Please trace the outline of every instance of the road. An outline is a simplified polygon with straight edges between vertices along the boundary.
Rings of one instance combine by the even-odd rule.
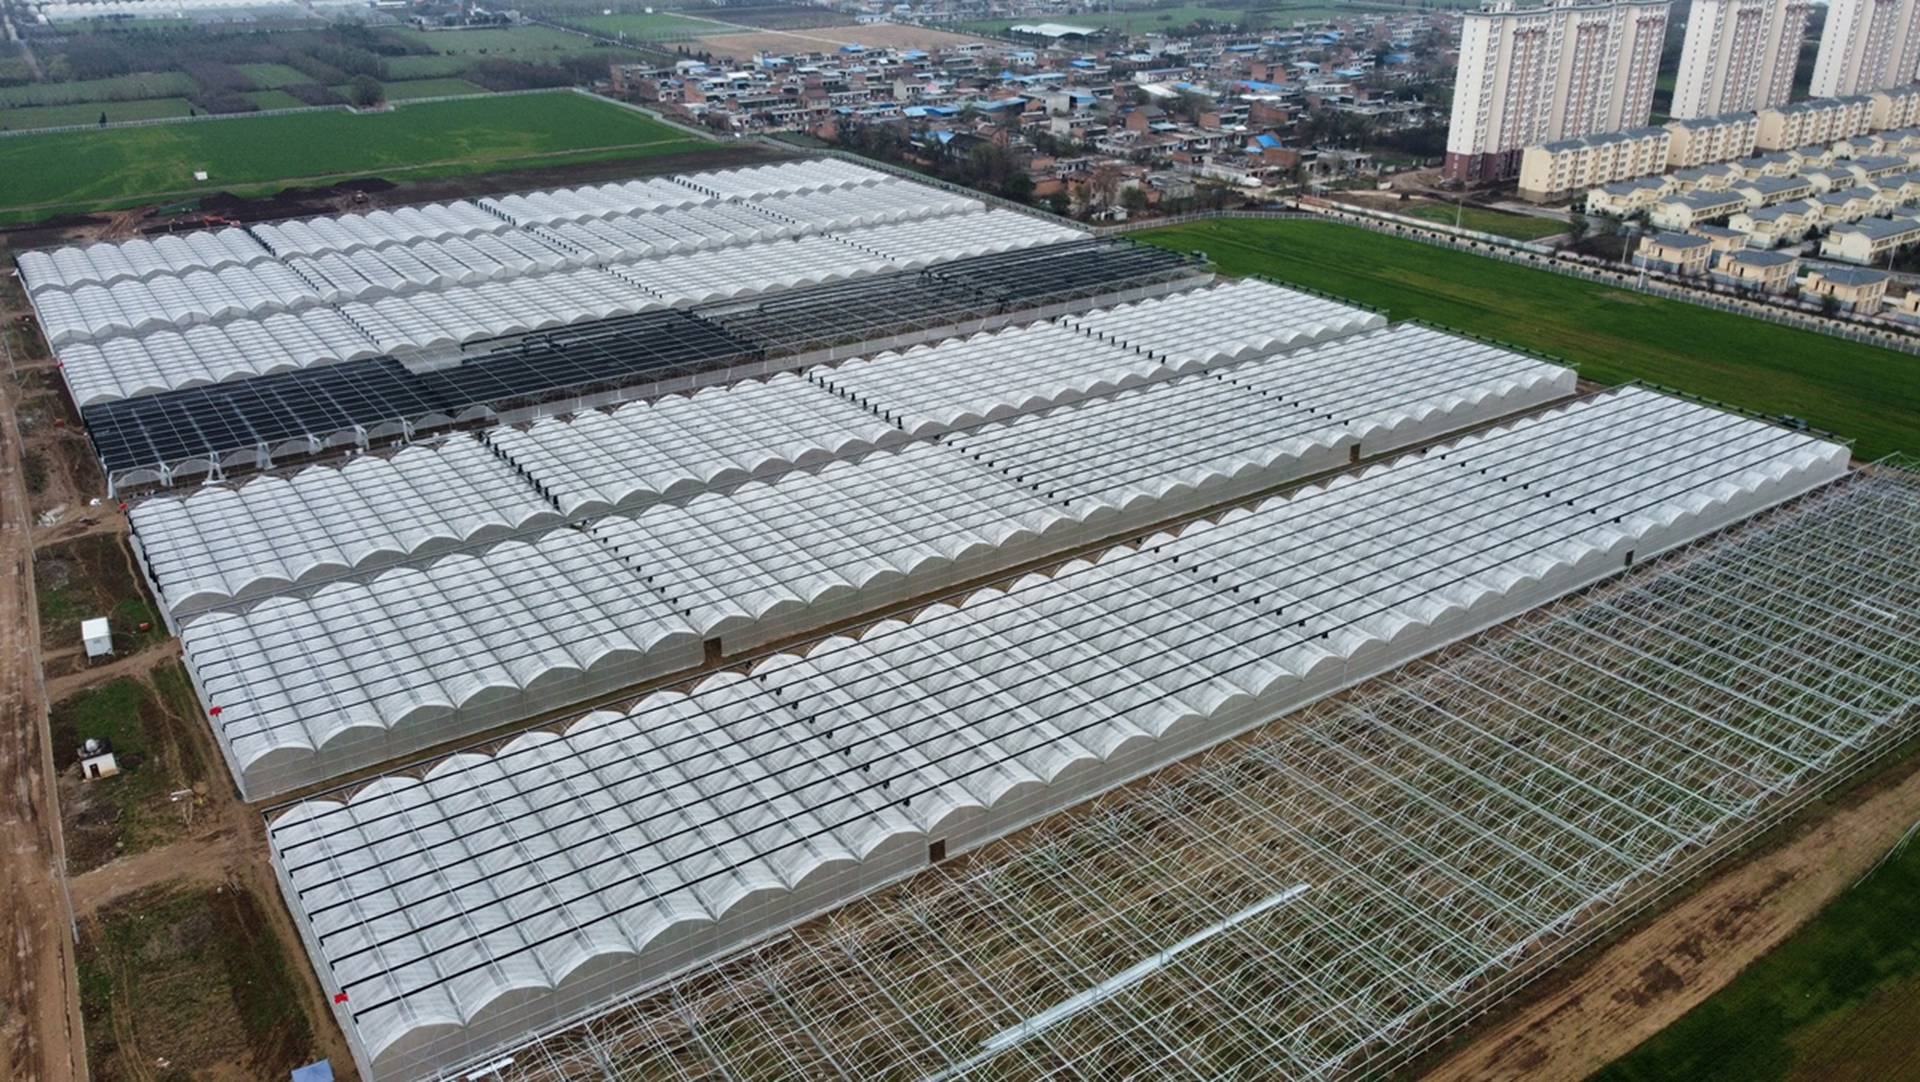
[[[65,891],[64,865],[38,648],[39,636],[32,572],[31,514],[20,462],[21,439],[15,417],[12,380],[0,382],[0,564],[5,570],[0,586],[0,767],[5,802],[0,805],[0,941],[7,945],[0,958],[0,1078],[76,1082],[87,1077],[74,956],[70,907]]]

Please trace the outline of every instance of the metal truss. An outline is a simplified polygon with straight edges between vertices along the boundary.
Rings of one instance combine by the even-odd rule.
[[[519,1080],[1192,1076],[1370,1077],[1385,1074],[1913,735],[1920,717],[1920,473],[1879,465],[1756,522],[1295,715],[1013,838],[950,863],[506,1053],[478,1076]]]

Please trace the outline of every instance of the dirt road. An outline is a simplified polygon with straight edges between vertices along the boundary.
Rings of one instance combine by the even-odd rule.
[[[67,906],[62,879],[59,830],[46,728],[46,704],[41,683],[37,610],[34,602],[29,504],[20,462],[21,440],[14,413],[11,381],[0,384],[0,566],[5,570],[0,585],[0,720],[0,786],[4,786],[4,805],[0,805],[0,944],[0,1077],[67,1082],[87,1077]]]
[[[1481,1082],[1504,1079],[1550,1082],[1579,1080],[1624,1054],[1693,1008],[1778,944],[1870,869],[1920,816],[1920,763],[1899,763],[1894,776],[1871,783],[1866,795],[1804,826],[1789,842],[1728,868],[1643,929],[1608,948],[1516,1013],[1486,1030],[1427,1075],[1428,1082]]]

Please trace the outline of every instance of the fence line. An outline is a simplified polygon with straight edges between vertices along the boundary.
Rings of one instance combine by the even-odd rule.
[[[1114,235],[1183,224],[1226,219],[1290,219],[1330,221],[1517,265],[1762,320],[1767,322],[1920,356],[1920,340],[1899,331],[1862,326],[1764,303],[1728,297],[1705,290],[1670,283],[1645,275],[1589,266],[1558,255],[1542,254],[1541,247],[1483,233],[1457,237],[1430,225],[1414,226],[1379,220],[1373,216],[1345,209],[1318,209],[1296,204],[1293,209],[1209,211],[1095,227],[1097,235]]]

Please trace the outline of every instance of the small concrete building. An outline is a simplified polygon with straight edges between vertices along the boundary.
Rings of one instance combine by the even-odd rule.
[[[1884,296],[1882,300],[1883,307],[1882,314],[1889,316],[1905,324],[1920,325],[1920,290],[1911,289],[1897,297],[1890,295]]]
[[[1685,276],[1697,276],[1707,273],[1713,252],[1710,240],[1692,233],[1660,232],[1641,236],[1638,247],[1632,257],[1633,264],[1644,269]]]
[[[80,765],[83,777],[87,780],[96,780],[116,775],[120,772],[114,754],[106,741],[96,738],[90,738],[84,742],[80,751]]]
[[[1815,193],[1824,194],[1837,190],[1843,190],[1858,185],[1858,179],[1852,172],[1838,167],[1809,169],[1799,175],[1810,183]]]
[[[1820,210],[1820,225],[1833,226],[1858,221],[1870,216],[1881,209],[1878,193],[1872,188],[1854,187],[1815,197],[1812,201]]]
[[[1729,161],[1673,171],[1669,176],[1676,190],[1683,193],[1699,190],[1710,191],[1724,191],[1729,189],[1734,182],[1744,178],[1744,173]]]
[[[1800,260],[1789,252],[1743,249],[1721,253],[1711,273],[1712,279],[1720,285],[1769,293],[1784,293],[1791,290]]]
[[[1694,233],[1708,240],[1714,258],[1722,253],[1744,249],[1747,245],[1747,234],[1729,227],[1710,225],[1695,227]]]
[[[1661,199],[1674,192],[1674,184],[1667,176],[1655,176],[1615,182],[1590,190],[1585,201],[1586,212],[1624,219],[1653,206]]]
[[[1735,192],[1696,192],[1664,198],[1653,205],[1650,212],[1650,221],[1655,227],[1676,232],[1684,232],[1699,225],[1723,220],[1750,207],[1746,196]]]
[[[1909,171],[1911,166],[1906,157],[1902,156],[1870,156],[1836,162],[1831,168],[1848,170],[1856,177],[1856,183],[1865,184],[1876,179]]]
[[[1802,200],[1743,212],[1733,215],[1728,221],[1728,227],[1747,235],[1747,248],[1771,248],[1800,242],[1821,220],[1821,209],[1811,202]]]
[[[1800,289],[1803,297],[1817,300],[1831,295],[1842,309],[1872,314],[1878,310],[1886,293],[1889,277],[1885,272],[1865,268],[1825,268],[1808,272],[1800,281]]]
[[[81,631],[86,654],[89,661],[112,655],[113,651],[110,621],[105,618],[93,618],[82,621]]]
[[[1912,172],[1904,172],[1880,177],[1863,186],[1873,187],[1878,194],[1883,206],[1898,206],[1910,204],[1920,200],[1920,175]]]
[[[1887,258],[1894,252],[1920,243],[1920,221],[1909,218],[1875,218],[1864,218],[1854,223],[1836,226],[1821,242],[1821,255],[1825,258],[1862,265],[1871,265]]]
[[[1728,191],[1745,196],[1750,209],[1807,198],[1815,194],[1814,186],[1806,177],[1796,176],[1764,176],[1735,182]]]
[[[1797,155],[1781,151],[1760,154],[1737,160],[1731,163],[1747,179],[1757,179],[1763,177],[1783,177],[1792,176],[1802,168],[1803,163]]]

